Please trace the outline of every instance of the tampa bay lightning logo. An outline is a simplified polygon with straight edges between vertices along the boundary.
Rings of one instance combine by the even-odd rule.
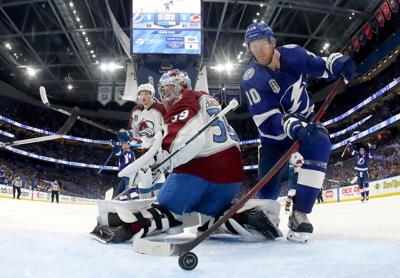
[[[305,114],[308,110],[310,105],[310,101],[306,89],[306,81],[304,80],[302,75],[300,75],[299,79],[286,90],[280,101],[284,112],[289,114],[294,113],[298,113]]]
[[[359,161],[358,162],[357,161],[358,165],[363,165],[365,163],[365,159],[363,157],[357,160]]]
[[[135,13],[134,15],[133,13],[132,22],[134,23],[138,23],[142,21],[143,21],[143,14],[139,13]]]

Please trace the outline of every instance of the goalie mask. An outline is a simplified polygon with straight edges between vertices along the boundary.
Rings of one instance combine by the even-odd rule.
[[[179,97],[183,89],[191,89],[191,82],[189,77],[187,73],[183,71],[177,69],[173,69],[163,74],[160,79],[159,84],[159,93],[163,102],[164,106],[168,107],[174,103]]]

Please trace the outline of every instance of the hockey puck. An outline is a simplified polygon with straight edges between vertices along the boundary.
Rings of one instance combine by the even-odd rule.
[[[196,267],[198,263],[198,259],[196,255],[192,252],[187,252],[179,256],[178,262],[180,267],[184,270],[192,270]]]

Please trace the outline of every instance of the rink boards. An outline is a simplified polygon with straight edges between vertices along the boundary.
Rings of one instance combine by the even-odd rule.
[[[27,189],[21,188],[21,194],[20,199],[47,202],[51,202],[51,193],[36,191],[29,190]],[[97,201],[93,199],[82,198],[78,197],[69,196],[60,194],[59,199],[60,203],[83,204],[97,204]],[[13,198],[12,186],[9,186],[0,184],[0,198]]]
[[[370,198],[386,197],[387,196],[400,195],[400,176],[393,177],[375,181],[369,183]],[[338,202],[358,200],[360,199],[360,188],[356,185],[352,185],[350,186],[323,190],[323,196],[324,202]],[[51,202],[51,193],[34,191],[22,188],[21,191],[21,199],[47,202]],[[92,204],[96,204],[97,200],[64,195],[60,195],[59,199],[61,203]],[[0,198],[12,198],[12,186],[0,185]],[[284,197],[280,200],[283,204],[286,198]]]
[[[369,185],[369,192],[370,198],[386,197],[387,196],[400,195],[400,176],[393,177],[370,182]],[[324,202],[339,202],[357,200],[361,199],[360,190],[358,185],[353,185],[349,186],[324,190],[323,191],[323,196]]]

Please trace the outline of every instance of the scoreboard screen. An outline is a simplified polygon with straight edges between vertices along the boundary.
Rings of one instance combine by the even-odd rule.
[[[201,13],[201,0],[132,0],[132,13],[131,48],[132,54],[201,54],[201,26],[202,22]]]

